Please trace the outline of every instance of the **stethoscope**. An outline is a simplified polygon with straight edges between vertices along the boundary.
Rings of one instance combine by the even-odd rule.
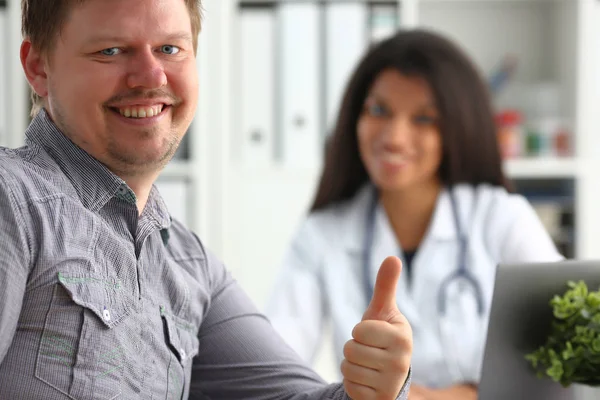
[[[473,293],[476,304],[478,316],[483,317],[485,307],[481,285],[474,274],[467,267],[467,239],[459,219],[457,202],[453,191],[449,190],[452,207],[453,218],[459,241],[458,268],[444,279],[437,294],[437,310],[440,318],[440,327],[443,323],[444,317],[446,313],[447,297],[450,286],[455,283],[460,284],[461,292],[465,290],[469,285]],[[375,218],[378,202],[378,194],[376,190],[373,190],[373,195],[366,215],[365,232],[363,252],[363,277],[367,302],[372,298],[374,290],[374,283],[371,271],[371,257],[374,238],[375,224]],[[457,373],[459,377],[464,377],[459,366],[456,357],[446,357],[447,361],[452,358],[455,364],[454,369]],[[451,344],[446,346],[452,351],[454,346]]]

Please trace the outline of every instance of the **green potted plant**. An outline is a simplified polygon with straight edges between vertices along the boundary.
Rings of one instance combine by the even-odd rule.
[[[544,345],[531,353],[525,356],[540,378],[549,378],[565,387],[573,385],[585,386],[582,390],[595,392],[594,398],[600,398],[600,291],[589,291],[585,281],[574,282],[569,280],[567,291],[561,296],[556,294],[550,301],[554,317],[551,331]]]

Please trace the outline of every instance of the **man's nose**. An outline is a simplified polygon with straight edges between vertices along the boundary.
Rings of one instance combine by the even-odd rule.
[[[155,89],[163,87],[167,84],[167,77],[162,63],[151,50],[148,50],[135,55],[132,59],[130,69],[127,79],[127,85],[132,89],[136,88]]]

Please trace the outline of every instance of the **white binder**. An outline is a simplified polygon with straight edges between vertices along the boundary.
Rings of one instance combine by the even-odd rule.
[[[251,166],[265,166],[273,163],[275,154],[274,134],[275,116],[275,15],[272,7],[249,7],[240,9],[240,27],[239,31],[240,55],[240,63],[239,67],[241,91],[241,155],[244,164]]]
[[[317,166],[322,156],[322,146],[321,134],[323,130],[321,70],[320,53],[321,46],[320,29],[320,14],[319,5],[315,2],[281,2],[277,8],[278,18],[278,76],[279,80],[278,117],[278,148],[282,163],[285,167],[312,168]]]
[[[329,134],[334,127],[344,92],[350,77],[366,49],[369,35],[368,18],[368,5],[363,2],[350,2],[338,3],[332,2],[325,5],[325,30],[326,38],[325,42],[326,88],[326,129]]]
[[[370,27],[370,34],[371,42],[377,42],[386,38],[387,38],[395,33],[399,26],[399,11],[397,3],[392,4],[371,4],[370,9],[369,23]]]

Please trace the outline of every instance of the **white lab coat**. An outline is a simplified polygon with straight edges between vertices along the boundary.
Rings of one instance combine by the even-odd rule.
[[[476,188],[466,185],[457,185],[454,190],[462,226],[468,240],[467,267],[477,278],[482,288],[485,308],[483,318],[478,315],[472,291],[464,291],[453,285],[446,295],[447,310],[446,317],[441,319],[437,310],[437,296],[442,281],[457,269],[459,244],[448,190],[440,194],[430,226],[412,262],[410,286],[405,273],[401,276],[397,291],[398,307],[411,323],[414,344],[412,364],[413,382],[431,387],[442,387],[466,382],[479,383],[496,267],[499,263],[557,261],[563,259],[533,209],[524,197],[506,192],[503,188],[481,185]],[[372,189],[368,184],[347,202],[312,214],[301,224],[286,254],[274,290],[266,308],[266,313],[275,328],[306,362],[312,362],[319,345],[325,319],[331,318],[336,356],[341,363],[344,343],[351,338],[352,328],[359,322],[368,304],[363,276],[363,252],[366,214],[371,200]],[[381,262],[388,256],[402,254],[383,208],[379,206],[376,211],[373,246],[369,268],[373,283]]]

